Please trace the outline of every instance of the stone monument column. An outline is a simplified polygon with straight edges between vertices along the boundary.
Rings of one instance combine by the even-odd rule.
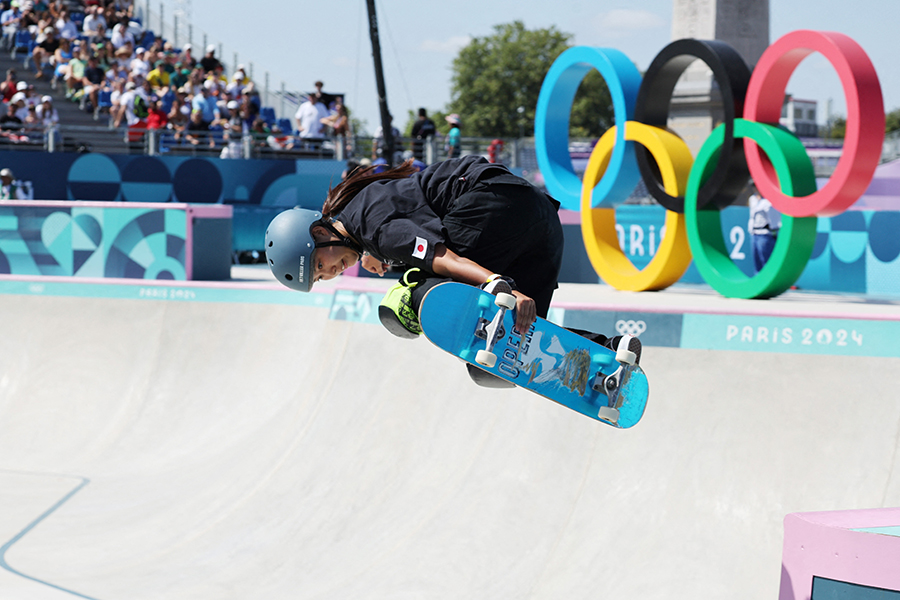
[[[741,55],[752,69],[769,43],[769,0],[673,0],[672,41],[687,38],[724,41],[734,47]],[[675,88],[670,107],[669,127],[678,133],[686,142],[694,155],[712,130],[723,118],[721,99],[710,69],[698,59],[686,69]]]

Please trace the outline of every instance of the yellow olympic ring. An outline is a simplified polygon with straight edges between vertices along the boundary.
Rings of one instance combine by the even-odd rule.
[[[643,270],[638,270],[625,255],[619,244],[614,208],[592,208],[592,191],[607,169],[615,141],[616,127],[612,127],[602,136],[593,149],[584,174],[581,198],[582,233],[586,250],[593,267],[604,281],[619,290],[644,291],[664,289],[679,280],[690,264],[692,256],[689,245],[684,214],[666,210],[665,232],[655,256]],[[639,143],[647,149],[658,165],[665,192],[673,196],[684,197],[693,160],[690,150],[681,138],[667,130],[628,120],[625,124],[625,140]]]

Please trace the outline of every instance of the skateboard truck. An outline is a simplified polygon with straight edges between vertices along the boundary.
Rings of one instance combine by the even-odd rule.
[[[475,333],[476,338],[487,341],[492,338],[489,328],[494,322],[480,317],[479,319]],[[496,333],[496,339],[498,340],[504,336],[505,336],[505,328],[503,327],[501,322],[499,329]]]
[[[496,365],[497,356],[493,353],[493,349],[497,342],[505,336],[505,329],[502,324],[506,311],[516,308],[516,297],[510,294],[500,293],[494,297],[494,303],[499,309],[490,321],[480,317],[474,333],[475,337],[486,340],[486,346],[484,350],[478,350],[475,359],[476,363],[487,368],[492,368]]]
[[[620,366],[610,376],[598,371],[594,378],[591,386],[593,390],[599,393],[605,393],[608,399],[608,404],[599,408],[598,417],[612,424],[617,424],[619,416],[619,411],[616,407],[619,399],[619,390],[626,366],[636,365],[636,355],[628,349],[631,336],[625,336],[620,342],[619,347],[616,352],[616,359]]]
[[[598,371],[593,380],[591,386],[594,391],[605,394],[608,400],[608,405],[599,407],[598,417],[613,424],[618,423],[619,412],[616,406],[618,400],[618,396],[620,380],[624,367],[620,366],[613,374],[607,375],[602,372]]]

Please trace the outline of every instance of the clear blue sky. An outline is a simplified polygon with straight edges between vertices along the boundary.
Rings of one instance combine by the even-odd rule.
[[[671,41],[672,0],[515,1],[453,0],[449,2],[378,0],[377,5],[389,107],[399,127],[405,124],[407,111],[423,106],[431,110],[445,109],[450,100],[450,70],[453,57],[471,38],[492,34],[493,26],[521,19],[529,29],[551,27],[572,35],[574,44],[611,47],[624,51],[643,71],[661,48]],[[378,125],[378,109],[364,0],[285,1],[281,0],[180,0],[190,4],[196,42],[204,30],[212,41],[224,43],[226,60],[238,51],[240,62],[254,62],[254,78],[261,82],[263,71],[269,71],[272,88],[278,88],[283,80],[289,90],[311,90],[316,79],[324,80],[326,91],[343,92],[355,116],[367,121],[370,132]],[[887,111],[900,108],[900,32],[900,0],[770,0],[770,40],[797,29],[840,31],[855,39],[868,53],[878,71]],[[831,98],[833,113],[845,114],[844,97],[835,72],[821,55],[815,54],[802,61],[786,90],[797,97],[819,101],[819,122],[825,121],[826,102]],[[166,14],[172,15],[178,0],[163,0]],[[151,7],[156,11],[161,0],[151,0]],[[136,0],[141,7],[147,0]]]

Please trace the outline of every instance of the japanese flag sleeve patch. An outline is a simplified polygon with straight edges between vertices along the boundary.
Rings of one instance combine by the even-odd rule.
[[[426,256],[428,248],[428,241],[421,237],[416,236],[413,250],[412,255],[413,258],[424,259]]]

